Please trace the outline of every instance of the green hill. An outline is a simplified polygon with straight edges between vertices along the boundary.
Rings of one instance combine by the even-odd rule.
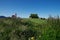
[[[58,22],[60,23],[58,20],[58,19],[55,20],[54,18],[53,20],[41,20],[41,19],[22,18],[22,19],[21,18],[0,18],[0,40],[59,40],[60,39],[60,31],[59,30],[60,30],[60,25],[58,24]],[[55,21],[57,21],[55,22]],[[52,25],[52,24],[54,24]],[[52,23],[52,24],[51,23]],[[57,29],[58,29],[58,30]],[[58,33],[58,34],[57,33]]]

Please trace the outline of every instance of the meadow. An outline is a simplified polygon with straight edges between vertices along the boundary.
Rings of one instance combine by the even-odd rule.
[[[44,19],[34,18],[0,18],[0,40],[60,40],[60,18],[59,17],[55,18],[51,17],[50,18],[43,20]]]

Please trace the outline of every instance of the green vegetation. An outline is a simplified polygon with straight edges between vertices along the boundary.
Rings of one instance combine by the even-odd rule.
[[[39,18],[38,14],[32,14],[31,13],[30,18]]]
[[[59,17],[55,18],[52,17],[44,20],[35,18],[27,18],[23,19],[19,18],[0,18],[0,40],[60,40],[60,21]]]

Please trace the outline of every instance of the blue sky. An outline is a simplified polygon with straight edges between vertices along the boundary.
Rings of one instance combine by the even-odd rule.
[[[36,13],[40,16],[38,17],[45,17],[46,18],[50,15],[54,16],[59,15],[60,17],[60,0],[0,0],[0,15],[6,16],[10,16],[14,14],[15,13],[17,13],[18,16],[24,18],[30,17],[28,16],[32,13]]]

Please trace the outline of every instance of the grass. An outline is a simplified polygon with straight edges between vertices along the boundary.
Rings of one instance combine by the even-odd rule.
[[[28,20],[35,23],[40,24],[45,24],[46,22],[46,20],[39,19],[31,18],[25,18],[23,19]]]
[[[0,19],[0,40],[29,40],[27,39],[34,40],[60,40],[60,19],[58,18],[59,19],[55,18],[57,19],[52,18],[54,19],[51,18],[48,20],[37,19],[27,18],[19,19],[21,18],[14,18],[16,19],[10,18],[3,18],[5,19]]]

